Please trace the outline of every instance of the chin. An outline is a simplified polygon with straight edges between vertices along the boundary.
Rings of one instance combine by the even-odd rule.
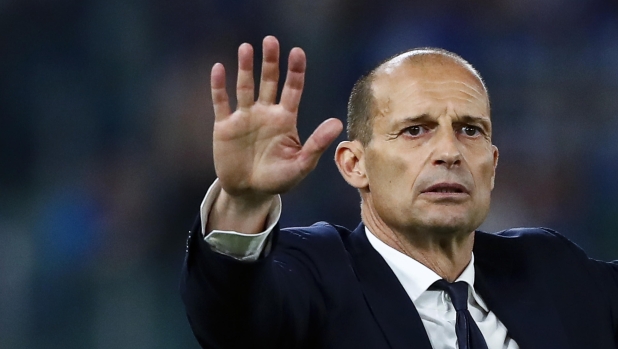
[[[432,226],[437,229],[452,230],[463,230],[469,232],[476,230],[483,222],[489,211],[489,205],[481,205],[478,203],[475,205],[441,205],[437,207],[432,207],[428,209],[420,216],[422,221],[431,227]]]
[[[441,234],[454,234],[469,233],[477,229],[481,224],[483,220],[468,214],[462,214],[445,213],[441,214],[427,216],[422,219],[421,225],[425,227],[425,229]]]
[[[472,226],[468,223],[460,222],[442,222],[431,221],[427,222],[423,222],[423,230],[429,231],[436,234],[445,235],[452,235],[472,232],[474,229],[469,227]]]

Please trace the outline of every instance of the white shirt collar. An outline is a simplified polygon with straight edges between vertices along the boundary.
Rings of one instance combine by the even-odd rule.
[[[416,260],[404,254],[389,246],[374,235],[365,226],[365,233],[370,243],[389,265],[411,299],[413,303],[436,281],[442,278],[439,275]],[[471,293],[475,301],[487,312],[489,311],[486,304],[476,292],[474,288],[475,275],[474,262],[474,254],[472,253],[471,260],[456,281],[465,281],[470,287]]]

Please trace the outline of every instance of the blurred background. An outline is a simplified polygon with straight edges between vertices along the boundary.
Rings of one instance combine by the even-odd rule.
[[[212,108],[209,90],[209,70],[216,61],[228,66],[230,83],[235,79],[236,47],[244,41],[252,43],[260,55],[262,36],[276,34],[285,53],[294,46],[304,47],[308,57],[308,76],[299,118],[300,137],[304,140],[321,121],[331,116],[345,120],[347,96],[355,80],[387,56],[415,46],[439,46],[460,54],[480,70],[491,93],[495,143],[501,151],[492,210],[482,230],[495,231],[516,226],[547,226],[558,230],[585,248],[593,258],[618,259],[618,3],[614,0],[485,0],[458,1],[282,0],[188,0],[180,2],[156,0],[0,0],[0,348],[196,348],[177,289],[186,236],[205,192],[215,177],[211,157]],[[354,228],[359,222],[359,198],[341,179],[333,163],[331,147],[314,172],[300,186],[284,196],[283,226],[305,225],[324,220]]]

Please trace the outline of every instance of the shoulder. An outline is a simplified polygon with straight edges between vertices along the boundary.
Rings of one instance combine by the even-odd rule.
[[[483,235],[488,236],[492,236],[500,238],[509,239],[516,239],[531,240],[542,239],[540,240],[557,238],[560,239],[567,239],[562,235],[553,229],[542,227],[519,227],[505,230],[494,233],[487,233],[480,231],[476,232]]]
[[[289,238],[295,238],[303,240],[310,239],[317,240],[340,239],[352,233],[348,228],[322,221],[320,221],[306,227],[290,227],[281,229],[281,234]]]
[[[321,221],[307,227],[290,227],[279,230],[278,243],[284,246],[291,246],[301,244],[305,247],[324,247],[328,245],[341,245],[344,238],[351,234],[350,230],[344,227],[325,222]]]
[[[283,248],[300,248],[305,249],[318,248],[322,249],[330,246],[343,247],[343,240],[353,232],[344,227],[326,222],[317,222],[307,227],[294,227],[284,228],[277,232],[277,245]]]
[[[558,262],[563,262],[567,260],[570,262],[588,260],[587,256],[583,250],[576,244],[563,235],[556,231],[548,228],[537,227],[533,228],[515,228],[506,230],[491,234],[479,231],[476,232],[474,249],[476,254],[489,255],[496,258],[508,256],[519,261],[523,259],[540,261],[551,260]]]
[[[556,247],[580,249],[577,245],[566,237],[553,229],[541,227],[527,227],[525,228],[513,228],[494,233],[487,233],[480,231],[476,231],[476,240],[483,244],[502,244],[514,246],[520,245],[523,246],[539,246],[556,245]]]
[[[281,229],[275,233],[272,252],[269,256],[276,265],[288,271],[305,272],[324,285],[324,278],[331,279],[338,275],[346,275],[350,261],[344,240],[352,233],[349,229],[325,222],[318,222],[308,227],[296,227]]]

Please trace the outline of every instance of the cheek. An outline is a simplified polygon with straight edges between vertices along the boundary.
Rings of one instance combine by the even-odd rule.
[[[373,205],[376,210],[383,219],[389,220],[388,217],[398,209],[407,206],[403,203],[409,200],[409,195],[406,194],[411,186],[409,182],[409,175],[405,172],[407,171],[406,162],[399,157],[383,153],[372,157],[368,155],[366,164],[369,184]]]
[[[493,179],[495,172],[493,157],[486,157],[476,165],[477,170],[474,176],[476,184],[483,192],[490,192],[493,188]]]
[[[399,192],[413,186],[413,181],[418,171],[412,166],[415,162],[402,156],[395,154],[390,154],[385,152],[381,155],[367,158],[367,172],[369,177],[370,187],[373,187],[374,191],[397,191]]]

